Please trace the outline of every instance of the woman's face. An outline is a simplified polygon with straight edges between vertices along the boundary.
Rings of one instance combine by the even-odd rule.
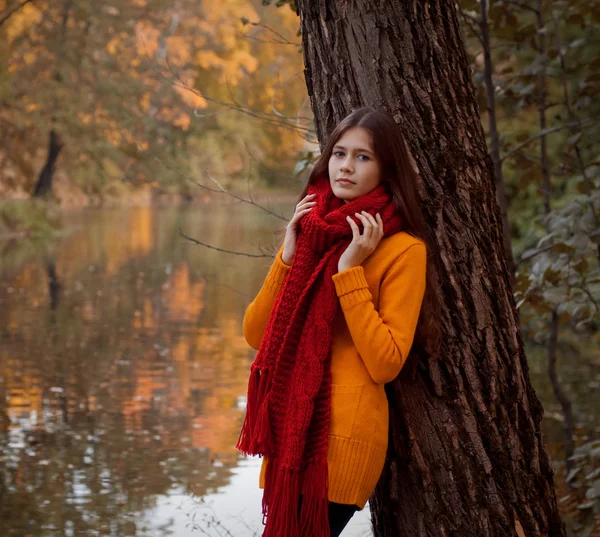
[[[381,165],[374,151],[370,133],[365,129],[358,127],[352,127],[345,131],[335,144],[333,148],[328,167],[331,187],[335,196],[341,199],[346,203],[368,193],[381,183]],[[346,183],[340,180],[347,179]]]

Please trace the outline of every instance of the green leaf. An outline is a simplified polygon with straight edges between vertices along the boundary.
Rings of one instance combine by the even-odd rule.
[[[573,267],[578,273],[583,274],[588,270],[589,265],[586,259],[584,258],[583,258],[573,265]]]
[[[580,467],[576,467],[571,469],[565,479],[566,483],[570,483],[579,472],[580,472],[581,468]]]
[[[565,253],[569,254],[575,251],[575,248],[562,242],[558,242],[553,244],[551,250],[558,253]]]
[[[559,285],[561,281],[561,273],[558,271],[556,271],[550,267],[545,270],[545,271],[543,276],[544,280],[549,282],[555,285]]]

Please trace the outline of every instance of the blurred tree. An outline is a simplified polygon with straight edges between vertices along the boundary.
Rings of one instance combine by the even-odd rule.
[[[0,32],[0,172],[6,179],[18,182],[27,177],[26,189],[39,194],[50,191],[55,168],[64,170],[90,194],[102,192],[108,185],[121,182],[158,184],[190,192],[197,188],[185,179],[191,174],[198,177],[208,170],[226,184],[238,182],[249,174],[257,183],[267,167],[275,166],[279,169],[263,179],[281,186],[281,168],[293,169],[295,156],[304,143],[298,135],[298,111],[306,94],[301,77],[301,57],[298,43],[281,44],[280,39],[264,39],[262,34],[270,34],[261,18],[264,9],[259,2],[227,0],[218,4],[188,0],[167,3],[163,0],[126,0],[117,6],[104,0],[91,4],[82,0],[38,1],[23,5],[7,0],[0,0],[0,13],[6,13]],[[265,13],[282,36],[296,33],[297,22],[293,13]],[[42,170],[35,180],[38,161]]]

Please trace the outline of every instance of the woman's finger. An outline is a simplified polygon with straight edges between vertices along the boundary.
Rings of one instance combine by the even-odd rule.
[[[312,206],[316,205],[317,202],[307,201],[309,202],[303,202],[299,203],[296,207],[297,209],[301,209],[307,206]]]
[[[377,214],[377,218],[370,214],[365,212],[366,217],[372,222],[373,228],[373,238],[377,240],[377,242],[382,239],[383,233],[383,223],[378,212]]]
[[[362,214],[356,213],[357,217],[362,221],[364,230],[363,233],[362,237],[363,237],[365,241],[370,242],[373,231],[373,227],[370,221]]]
[[[364,216],[368,219],[371,224],[372,225],[376,228],[378,227],[378,223],[373,216],[365,211],[363,211]]]
[[[365,226],[365,229],[368,225],[370,227],[372,226],[372,222],[363,214],[359,213],[355,213],[356,216],[362,221]]]
[[[379,225],[380,231],[380,235],[383,236],[384,232],[383,226],[383,222],[381,217],[379,213],[377,213],[376,216],[377,221]]]
[[[348,220],[352,230],[353,234],[353,240],[360,236],[359,228],[358,227],[354,221],[349,215],[345,218]]]

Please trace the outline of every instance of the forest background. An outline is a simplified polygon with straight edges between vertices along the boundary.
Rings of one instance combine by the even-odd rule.
[[[249,200],[294,199],[318,150],[304,78],[298,18],[292,5],[247,0],[199,1],[127,0],[115,2],[0,0],[0,241],[27,241],[56,234],[57,211],[89,205],[167,203],[205,203],[220,196],[233,195]],[[544,356],[556,408],[545,411],[562,431],[564,442],[555,458],[560,506],[573,534],[589,535],[600,527],[600,459],[598,411],[587,412],[590,394],[599,391],[600,379],[592,373],[599,366],[600,216],[599,92],[600,86],[600,3],[579,0],[495,1],[486,10],[477,2],[465,0],[457,4],[499,192],[503,193],[508,224],[506,234],[514,264],[514,289],[529,356]],[[574,387],[572,378],[557,374],[557,362],[567,362],[571,370],[589,371],[587,387]]]

